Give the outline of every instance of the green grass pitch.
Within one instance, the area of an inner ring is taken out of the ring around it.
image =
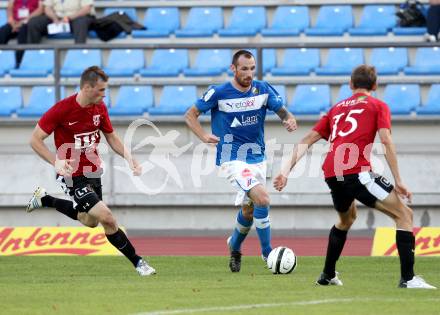
[[[297,269],[290,275],[273,275],[267,270],[259,257],[243,257],[242,272],[233,274],[228,270],[228,257],[176,257],[172,256],[152,257],[148,260],[158,271],[158,275],[140,278],[124,257],[59,257],[0,257],[0,314],[162,314],[319,314],[424,314],[440,314],[440,290],[413,290],[397,289],[399,270],[398,258],[354,257],[342,257],[337,265],[344,287],[320,287],[313,285],[322,268],[324,257],[299,257]],[[440,287],[440,257],[417,257],[415,270],[433,285]]]

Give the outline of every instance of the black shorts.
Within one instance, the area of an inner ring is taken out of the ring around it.
[[[385,178],[372,172],[360,172],[362,173],[335,177],[326,178],[325,180],[331,191],[334,206],[337,211],[342,213],[348,211],[350,206],[355,199],[369,207],[374,208],[377,200],[384,200],[389,194],[393,190],[394,186]]]
[[[66,195],[67,195],[72,199],[74,204],[74,208],[81,212],[87,212],[100,201],[102,200],[102,191],[101,178],[90,178],[83,176],[78,176],[67,179],[60,175],[57,175],[57,179]]]

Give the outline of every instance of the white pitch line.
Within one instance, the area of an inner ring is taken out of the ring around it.
[[[344,299],[331,299],[319,300],[303,301],[284,303],[276,303],[254,304],[238,305],[234,306],[224,307],[217,307],[201,308],[187,309],[165,310],[137,313],[133,315],[170,315],[174,314],[197,313],[211,312],[226,311],[233,311],[249,309],[266,308],[270,308],[284,306],[293,306],[316,305],[320,304],[341,303],[352,302],[356,299],[349,298]]]
[[[133,314],[134,315],[170,315],[177,314],[198,313],[202,313],[224,311],[234,311],[250,309],[265,308],[270,308],[284,306],[298,306],[317,305],[322,304],[343,303],[356,302],[354,301],[363,302],[371,301],[392,302],[400,302],[402,299],[391,298],[387,298],[383,299],[379,298],[344,298],[340,299],[328,299],[318,300],[302,301],[279,303],[250,304],[223,307],[215,307],[201,308],[187,309],[165,310],[161,310],[149,312],[145,312]],[[434,301],[438,302],[438,299],[428,298],[426,299],[417,299],[419,300],[430,301]]]

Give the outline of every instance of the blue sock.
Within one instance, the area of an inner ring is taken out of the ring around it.
[[[255,221],[257,234],[259,238],[263,257],[268,257],[268,256],[272,249],[270,242],[271,242],[271,237],[269,213],[269,206],[260,206],[254,205],[254,219]]]
[[[241,208],[238,212],[236,222],[236,226],[233,231],[230,242],[230,245],[233,251],[240,251],[242,242],[243,242],[247,235],[250,230],[253,223],[253,220],[247,220],[243,215],[242,210]]]

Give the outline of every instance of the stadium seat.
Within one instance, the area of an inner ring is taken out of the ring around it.
[[[415,61],[414,65],[404,68],[404,73],[407,75],[436,75],[440,74],[440,47],[419,47],[416,51]]]
[[[316,68],[315,71],[317,75],[350,75],[354,67],[358,66],[364,63],[363,48],[330,48],[328,52],[328,56],[327,61],[323,67]]]
[[[54,61],[54,50],[27,50],[24,54],[22,61],[18,69],[13,69],[9,71],[11,77],[45,77],[52,73],[53,69]]]
[[[6,24],[7,22],[7,14],[6,10],[2,9],[0,11],[0,26],[2,26]]]
[[[0,50],[0,61],[1,59],[0,66],[0,74],[1,76],[5,75],[8,71],[15,68],[15,56],[14,51],[4,50]]]
[[[209,37],[216,33],[219,29],[223,27],[223,12],[222,8],[218,7],[195,7],[190,9],[186,24],[181,30],[176,30],[175,33],[176,37]]]
[[[394,27],[393,30],[394,35],[401,36],[408,36],[412,35],[417,36],[423,36],[427,31],[426,27]]]
[[[327,110],[330,106],[331,102],[331,98],[330,89],[329,85],[324,84],[312,85],[307,84],[303,85],[299,84],[296,88],[294,96],[291,102],[288,107],[291,112],[298,115],[305,115],[310,114],[315,115]]]
[[[218,31],[219,36],[224,37],[247,36],[254,36],[262,29],[266,26],[266,12],[265,7],[259,6],[241,6],[233,8],[229,25],[225,28]]]
[[[285,49],[282,65],[271,70],[272,75],[276,76],[295,75],[307,75],[320,65],[320,54],[319,49],[313,48],[296,48],[292,49]]]
[[[24,107],[16,110],[18,117],[35,117],[40,116],[56,103],[55,97],[55,91],[54,87],[48,86],[34,86],[32,89],[28,104]],[[64,98],[64,87],[61,87],[61,98]]]
[[[335,103],[339,102],[350,97],[353,94],[351,89],[349,85],[350,84],[342,84],[340,88],[338,93],[337,98]]]
[[[370,64],[376,67],[376,70],[379,75],[396,75],[406,67],[408,63],[408,57],[407,48],[398,48],[390,47],[388,48],[373,48],[371,53]]]
[[[130,77],[132,76],[145,66],[144,53],[142,49],[115,49],[110,51],[109,58],[107,63],[107,67],[104,68],[104,70],[109,76],[126,77]]]
[[[148,108],[152,107],[154,102],[153,97],[153,90],[151,86],[135,86],[132,85],[128,86],[121,86],[115,103],[109,110],[109,115],[141,115],[148,110]]]
[[[148,109],[149,115],[183,115],[189,107],[190,107],[196,102],[197,98],[197,91],[196,86],[183,86],[167,85],[169,86],[164,86],[161,94],[159,103],[157,107],[152,107]]]
[[[298,36],[305,28],[309,27],[310,23],[309,16],[309,10],[307,6],[279,6],[275,11],[272,24],[270,28],[266,28],[261,31],[262,36]]]
[[[150,66],[139,71],[142,77],[176,77],[181,73],[184,68],[188,68],[189,64],[189,58],[187,49],[156,49],[153,53],[151,62]]]
[[[320,7],[316,23],[314,27],[305,29],[305,34],[309,36],[338,36],[343,35],[343,33],[353,26],[353,20],[352,7],[349,5],[324,5]]]
[[[78,48],[73,50],[68,50],[62,67],[60,72],[62,77],[79,77],[84,70],[88,67],[95,65],[101,67],[102,63],[101,55],[101,51],[97,49],[91,49],[93,50],[85,49],[79,50]]]
[[[10,116],[17,109],[22,106],[22,94],[21,87],[15,86],[0,86],[0,116]]]
[[[419,106],[421,97],[420,96],[420,88],[418,84],[388,84],[385,89],[383,98],[384,102],[388,104],[392,114],[401,115],[408,115]]]
[[[194,67],[184,69],[183,71],[185,76],[213,76],[220,75],[228,69],[230,65],[231,61],[231,49],[200,49],[197,54],[195,63]]]
[[[132,38],[150,38],[167,37],[177,29],[179,28],[180,22],[180,15],[179,11],[177,7],[154,7],[146,10],[143,24],[147,30],[132,30]]]
[[[386,35],[396,24],[396,16],[395,14],[396,10],[394,5],[365,5],[362,14],[360,22],[358,26],[354,28],[349,28],[349,34],[356,36],[369,36]]]
[[[433,84],[429,90],[427,102],[422,106],[416,108],[416,113],[419,115],[440,115],[440,84]]]

